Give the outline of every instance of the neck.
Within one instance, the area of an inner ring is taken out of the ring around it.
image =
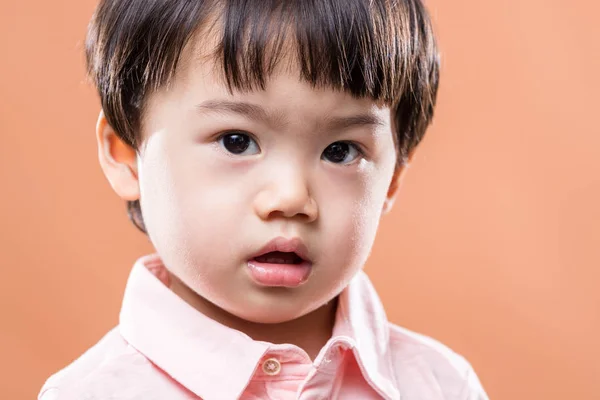
[[[170,274],[170,289],[198,311],[212,319],[230,328],[238,330],[246,334],[254,340],[267,342],[275,344],[293,344],[303,349],[313,361],[332,335],[337,307],[337,297],[323,306],[297,319],[275,324],[264,324],[247,321],[227,312],[200,296],[188,287],[175,276]]]

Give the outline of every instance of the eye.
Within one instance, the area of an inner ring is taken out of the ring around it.
[[[256,141],[249,136],[249,135],[242,132],[232,132],[221,136],[218,140],[221,146],[231,153],[237,155],[251,155],[258,154],[260,150]]]
[[[333,163],[340,164],[348,164],[350,163],[362,155],[362,151],[360,149],[357,145],[350,142],[339,141],[331,144],[323,151],[322,158]]]

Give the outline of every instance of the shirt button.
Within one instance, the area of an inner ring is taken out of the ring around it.
[[[278,375],[281,369],[281,365],[280,363],[277,359],[273,358],[269,358],[263,363],[262,368],[265,374],[272,376]]]

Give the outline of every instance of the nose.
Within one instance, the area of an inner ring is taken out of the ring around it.
[[[305,222],[309,223],[315,221],[318,217],[318,209],[316,201],[312,198],[305,178],[299,173],[291,171],[288,174],[280,170],[263,189],[256,196],[254,202],[254,208],[256,213],[261,219],[266,220],[277,217],[294,218],[298,218]]]

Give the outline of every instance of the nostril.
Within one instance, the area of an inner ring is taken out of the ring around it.
[[[289,192],[282,190],[262,190],[254,199],[253,204],[255,211],[260,218],[264,220],[276,219],[280,218],[289,220],[294,219],[301,223],[310,223],[316,220],[318,216],[317,204],[314,198],[311,197],[309,191],[299,192]]]

